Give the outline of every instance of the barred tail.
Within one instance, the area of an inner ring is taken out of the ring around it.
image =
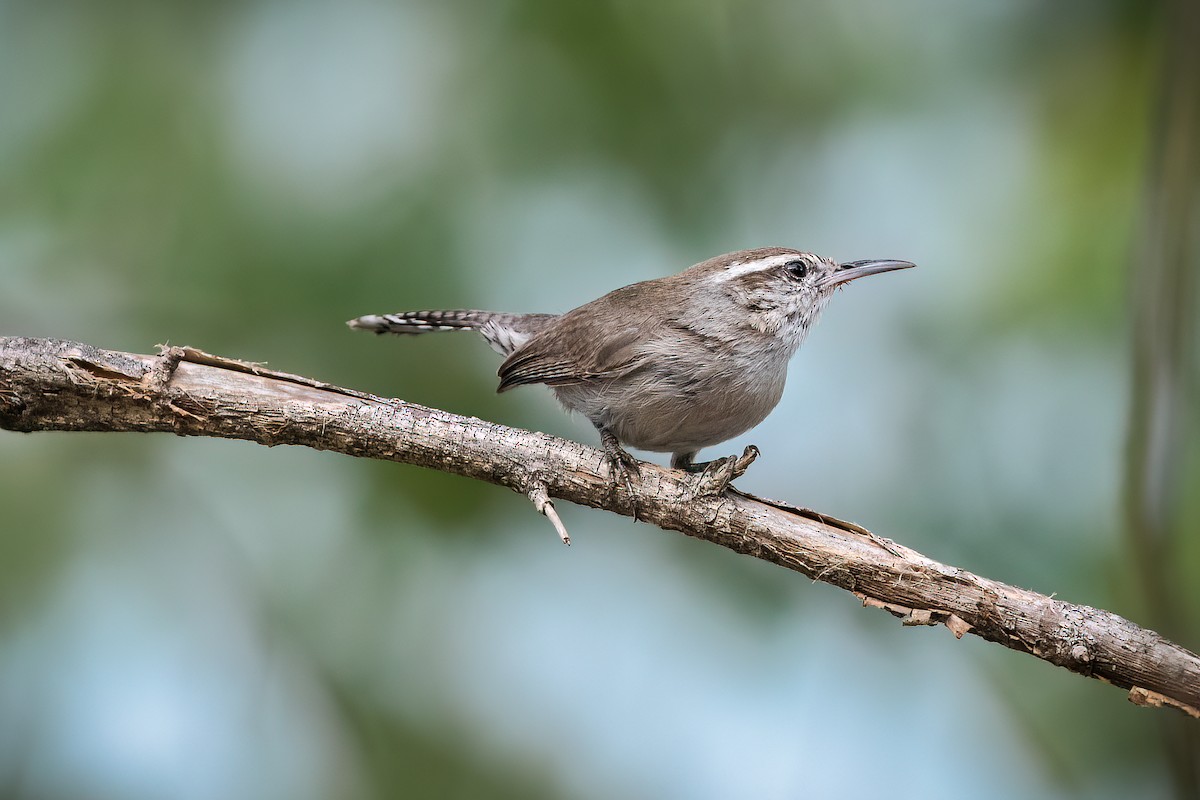
[[[477,330],[494,350],[506,356],[522,346],[531,337],[555,319],[558,315],[544,314],[513,314],[471,310],[429,310],[404,312],[393,314],[363,316],[347,322],[348,327],[372,331],[376,333],[413,334],[445,330]]]
[[[367,315],[348,321],[347,325],[352,328],[368,330],[378,333],[413,334],[444,330],[477,330],[489,322],[510,323],[522,316],[473,310],[426,310],[380,315]]]

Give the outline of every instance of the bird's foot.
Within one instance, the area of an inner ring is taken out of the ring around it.
[[[633,518],[635,522],[639,520],[637,498],[633,488],[632,476],[636,476],[640,480],[641,476],[640,463],[637,458],[624,449],[614,435],[606,431],[601,431],[602,444],[607,458],[614,487],[620,485],[625,488],[629,501]]]
[[[725,492],[732,482],[743,475],[760,454],[759,448],[751,445],[746,447],[741,456],[728,456],[701,463],[693,463],[688,459],[677,460],[674,466],[689,472],[697,473],[688,492],[692,498],[715,497]]]

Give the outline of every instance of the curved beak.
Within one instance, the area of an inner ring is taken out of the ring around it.
[[[914,263],[900,260],[882,259],[870,259],[843,263],[823,281],[823,287],[833,287],[867,276],[885,272],[916,267]]]

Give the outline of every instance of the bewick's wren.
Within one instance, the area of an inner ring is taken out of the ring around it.
[[[416,311],[358,317],[347,325],[380,333],[411,334],[442,330],[475,330],[506,359],[498,370],[500,393],[521,384],[549,384],[566,410],[581,413],[597,428],[616,477],[629,485],[628,469],[637,472],[637,462],[622,446],[672,454],[671,467],[693,471],[733,462],[733,458],[695,465],[697,451],[743,433],[761,422],[781,399],[789,361],[837,288],[863,276],[916,266],[906,261],[874,260],[839,263],[807,252],[775,247],[735,252],[707,260],[678,274],[625,286],[564,314],[513,314],[471,310]],[[744,471],[744,465],[723,482]]]

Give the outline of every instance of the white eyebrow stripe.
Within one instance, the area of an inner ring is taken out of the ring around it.
[[[714,279],[717,282],[724,282],[735,279],[744,275],[777,267],[789,262],[803,259],[799,254],[791,253],[769,256],[743,262],[735,262],[729,265],[724,271],[717,273]]]

